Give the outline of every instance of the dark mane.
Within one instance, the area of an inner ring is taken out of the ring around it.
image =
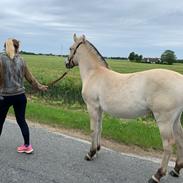
[[[86,42],[89,47],[89,49],[90,47],[92,51],[96,54],[99,59],[104,65],[107,69],[108,68],[108,64],[104,58],[99,52],[94,45],[87,40],[86,41]]]

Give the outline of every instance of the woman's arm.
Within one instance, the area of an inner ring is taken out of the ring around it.
[[[39,89],[37,90],[46,91],[48,88],[48,86],[40,84],[35,78],[29,70],[25,62],[23,63],[25,63],[24,66],[24,74],[26,79],[33,87]]]
[[[3,67],[1,59],[0,61],[0,89],[2,87],[3,83]]]

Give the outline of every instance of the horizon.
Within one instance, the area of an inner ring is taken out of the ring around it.
[[[66,57],[69,55],[67,54],[60,54],[48,53],[34,52],[30,51],[20,50],[19,52],[20,54],[35,55],[46,55],[50,56],[48,55],[52,56],[50,55],[55,56],[61,56]],[[117,58],[118,60],[118,58],[124,60],[122,59],[127,59],[128,61],[128,58],[129,54],[126,58],[126,56],[103,56],[102,54],[102,57],[107,58],[113,58],[111,59],[115,58],[113,59]],[[161,55],[160,57],[152,57],[154,56],[150,57],[151,56],[144,57],[142,54],[143,58],[143,59],[152,58],[161,59]],[[183,60],[183,58],[178,58],[175,60]],[[5,52],[3,51],[1,52],[0,50],[0,54],[3,53]]]
[[[24,50],[20,50],[20,54],[24,54],[37,55],[43,55],[58,56],[66,57],[69,55],[67,54],[61,54],[47,53],[41,53],[29,52]],[[118,58],[123,60],[124,59],[128,59],[128,55],[127,57],[123,56],[103,56],[102,54],[102,57],[107,58],[117,58],[118,60]],[[143,59],[152,58],[157,59],[161,59],[161,55],[160,57],[144,57],[142,54],[143,58]],[[178,58],[175,60],[183,60],[183,58]],[[0,53],[2,53],[1,51]]]

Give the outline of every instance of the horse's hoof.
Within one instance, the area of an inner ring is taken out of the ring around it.
[[[96,155],[97,150],[96,149],[94,150],[90,150],[90,152],[85,156],[85,160],[90,161],[95,157],[93,156],[97,156]]]
[[[87,161],[91,161],[92,159],[92,157],[88,154],[87,154],[84,159]]]
[[[159,183],[159,181],[155,181],[152,177],[151,179],[149,179],[148,183]]]
[[[85,160],[90,161],[96,156],[96,154],[97,150],[92,150],[85,156]]]
[[[179,177],[179,173],[178,173],[174,170],[173,170],[170,172],[168,173],[173,177]]]

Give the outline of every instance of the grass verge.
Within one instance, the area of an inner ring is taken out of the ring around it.
[[[114,118],[108,115],[104,114],[103,123],[103,129],[102,136],[108,139],[118,141],[116,142],[123,143],[129,145],[136,145],[144,149],[150,149],[148,148],[154,149],[161,150],[162,146],[159,131],[155,123],[151,118],[140,118],[131,120],[127,120]],[[69,107],[64,107],[55,105],[55,106],[47,104],[42,102],[29,100],[28,103],[26,113],[26,118],[32,121],[35,121],[40,123],[49,125],[53,127],[71,129],[75,129],[79,130],[83,133],[89,135],[90,131],[89,126],[90,126],[88,113],[83,109],[73,109]],[[10,112],[12,113],[12,109]]]

